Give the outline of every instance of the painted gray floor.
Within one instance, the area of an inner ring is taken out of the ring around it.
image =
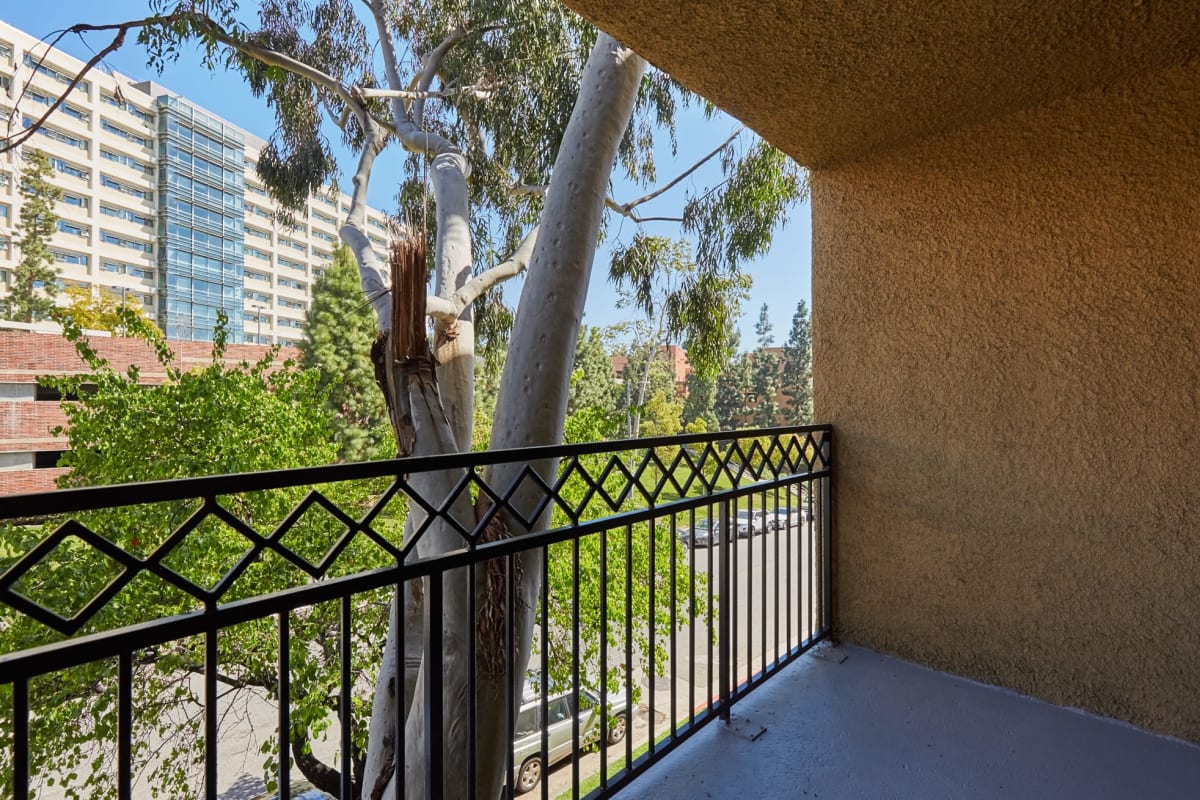
[[[1091,800],[1139,798],[1194,800],[1200,797],[1200,747],[1142,731],[1123,723],[1056,706],[938,672],[857,647],[843,646],[833,651],[847,657],[841,664],[808,655],[757,689],[734,708],[734,720],[766,727],[766,732],[754,742],[715,721],[620,794],[621,799],[690,800],[697,798],[907,798],[918,800],[941,798],[1084,798]]]

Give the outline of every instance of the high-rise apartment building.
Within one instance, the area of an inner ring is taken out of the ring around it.
[[[140,304],[172,339],[209,340],[220,309],[230,318],[232,342],[298,343],[313,283],[330,260],[349,201],[333,192],[314,195],[288,228],[276,222],[276,210],[254,170],[264,141],[154,83],[95,71],[69,91],[63,104],[23,148],[36,148],[49,154],[64,198],[57,204],[58,230],[51,244],[62,285],[118,294],[126,304]],[[33,37],[0,21],[0,130],[7,136],[28,127],[63,94],[83,63],[65,53],[47,48]],[[0,153],[0,297],[7,293],[17,253],[21,154]],[[379,211],[368,209],[369,236],[381,247],[388,242],[388,219]]]

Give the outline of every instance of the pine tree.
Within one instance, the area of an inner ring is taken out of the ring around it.
[[[357,264],[350,250],[339,244],[323,277],[314,284],[312,302],[305,324],[306,339],[301,343],[301,364],[320,372],[320,385],[329,392],[327,402],[334,415],[333,427],[340,458],[346,461],[360,461],[394,456],[394,444],[383,398],[376,384],[369,351],[376,335],[376,322],[370,305],[364,303]]]
[[[586,408],[599,409],[612,413],[615,409],[620,388],[616,381],[611,358],[606,348],[601,332],[598,328],[582,326],[578,339],[568,401],[568,414],[574,414]]]
[[[744,354],[735,357],[717,379],[715,391],[714,413],[722,429],[733,429],[746,426],[750,422],[753,409],[750,403],[750,398],[753,393],[751,361]]]
[[[33,149],[27,156],[20,182],[21,206],[18,227],[20,234],[19,245],[21,258],[13,271],[13,283],[8,297],[0,305],[0,316],[16,321],[31,322],[47,318],[55,307],[54,298],[58,290],[57,275],[49,243],[56,229],[58,218],[54,211],[54,205],[62,196],[62,190],[49,182],[53,169],[47,154]]]
[[[689,432],[718,430],[720,424],[714,411],[717,389],[717,380],[707,378],[696,372],[687,374],[687,394],[683,408],[682,420]]]
[[[792,422],[805,424],[811,422],[812,416],[811,372],[811,325],[808,308],[804,300],[800,300],[793,317],[791,330],[784,348],[781,381],[787,404],[786,414]]]
[[[779,384],[780,361],[777,355],[769,350],[774,342],[768,311],[768,307],[765,303],[761,309],[758,321],[755,328],[759,346],[752,358],[752,386],[755,399],[751,416],[752,424],[759,427],[768,427],[778,424],[780,415],[780,406],[777,399]]]

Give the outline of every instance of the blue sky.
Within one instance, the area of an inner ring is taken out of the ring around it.
[[[777,344],[785,340],[797,302],[802,299],[811,304],[811,227],[808,203],[794,207],[789,223],[777,235],[769,254],[745,269],[754,280],[749,301],[745,306],[741,326],[743,349],[754,342],[754,326],[761,305],[767,302]],[[150,78],[262,138],[268,138],[274,126],[272,114],[263,102],[254,98],[236,73],[210,73],[199,67],[197,58],[186,52],[157,76],[146,65],[145,52],[130,38],[130,43],[104,61],[107,66],[133,77]],[[147,0],[59,0],[53,3],[9,3],[0,19],[39,38],[78,22],[109,23],[150,14]],[[677,120],[680,148],[678,159],[672,163],[667,152],[659,158],[659,175],[667,181],[717,145],[735,129],[737,122],[721,114],[707,121],[697,109],[684,110]],[[607,251],[598,252],[585,313],[586,325],[607,325],[628,319],[631,313],[617,307],[616,294],[606,280]],[[376,165],[370,190],[372,205],[390,212],[394,207],[393,195],[400,170],[399,161],[385,154]],[[661,213],[672,215],[681,207],[685,190],[704,189],[703,176],[686,182],[641,209],[645,214]],[[59,47],[84,60],[109,41],[101,35],[93,35],[86,43],[75,37],[64,38]],[[613,195],[620,203],[641,196],[646,190],[614,179]],[[637,227],[631,222],[616,217],[609,230],[618,238],[628,239]],[[353,171],[352,160],[342,159],[343,173]],[[672,234],[671,226],[661,230],[649,229],[650,233]],[[516,302],[515,286],[506,293],[510,302]],[[248,10],[257,4],[245,3]]]

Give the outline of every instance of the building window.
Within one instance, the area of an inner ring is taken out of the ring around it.
[[[86,227],[76,225],[61,219],[57,221],[57,230],[70,235],[78,236],[82,238],[86,238],[90,236],[90,229]]]
[[[134,159],[128,156],[110,151],[102,148],[100,152],[101,157],[105,159],[128,167],[143,174],[149,175],[153,174],[153,168]]]
[[[32,68],[37,72],[47,76],[65,85],[70,84],[73,79],[73,76],[55,69],[34,59],[28,52],[24,57],[24,64]],[[85,80],[81,80],[76,84],[76,88],[86,93],[90,91],[90,83]]]
[[[64,450],[54,450],[50,451],[34,451],[34,469],[41,469],[54,468],[58,467],[61,457],[70,451]]]
[[[142,199],[152,199],[153,196],[151,192],[144,191],[133,187],[127,186],[104,175],[101,175],[101,185],[108,188]]]
[[[146,138],[114,125],[102,117],[101,120],[101,127],[103,130],[113,134],[144,147],[148,146],[149,142]]]
[[[54,249],[50,251],[56,262],[61,263],[85,266],[89,265],[89,258],[87,255]]]
[[[86,150],[89,145],[88,140],[72,136],[44,125],[36,129],[37,133],[72,147]],[[26,129],[33,127],[35,121],[27,116],[23,116],[23,124]]]
[[[61,159],[56,158],[52,158],[51,162],[55,169],[64,174],[83,180],[88,180],[90,177],[90,172],[75,166]]]
[[[128,209],[110,207],[102,204],[101,211],[104,215],[116,218],[123,219],[145,226],[149,226],[153,225],[153,218],[147,216]]]
[[[100,237],[102,242],[130,249],[138,250],[147,253],[151,253],[153,248],[150,243],[144,242],[139,242],[117,236],[106,231],[102,231]]]
[[[88,198],[83,197],[68,193],[64,193],[61,198],[63,203],[83,209],[89,208],[90,203]]]

